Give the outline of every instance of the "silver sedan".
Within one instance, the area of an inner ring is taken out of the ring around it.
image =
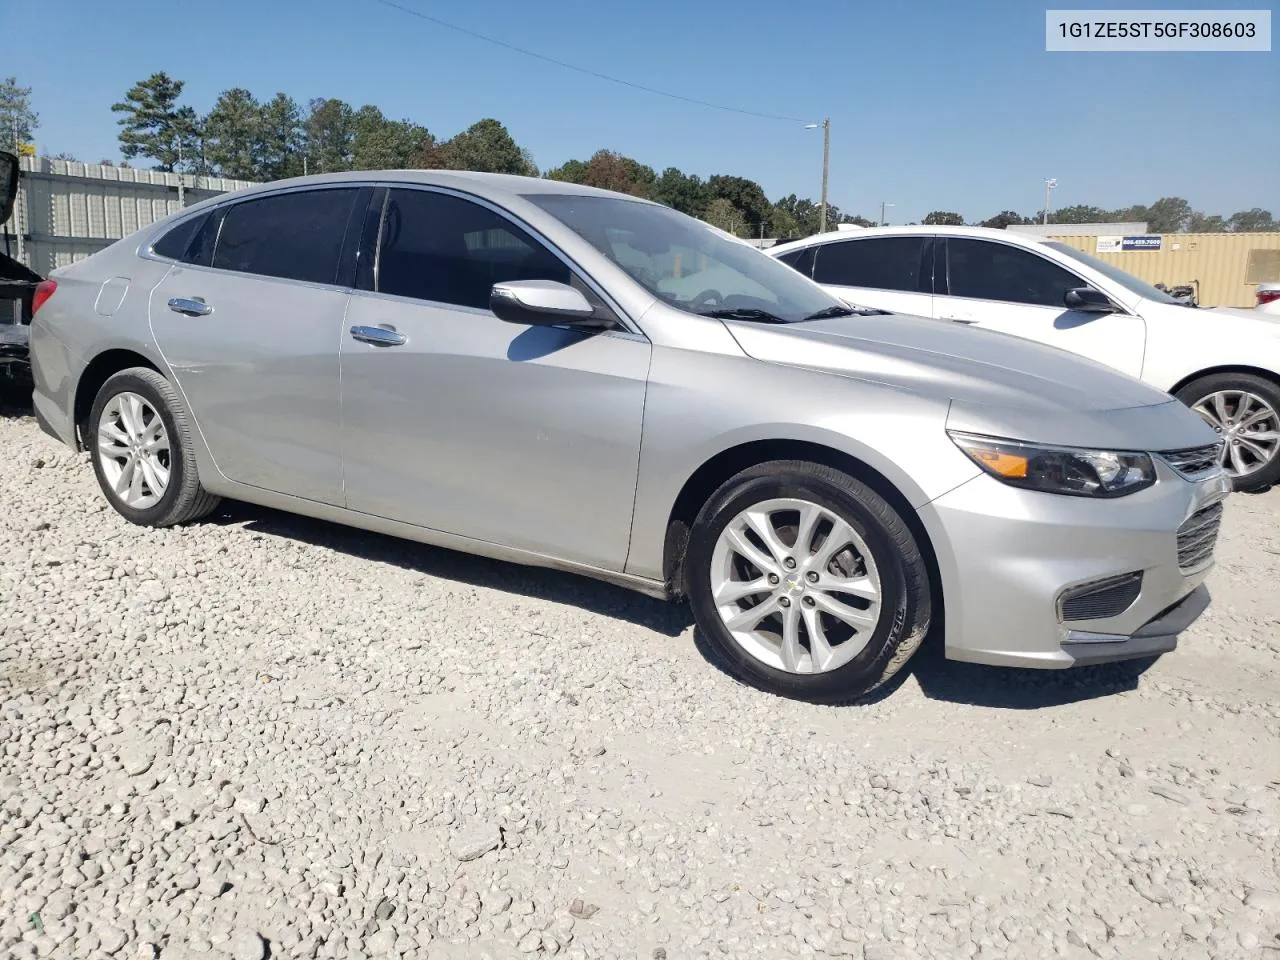
[[[552,181],[465,173],[367,172],[285,181],[202,202],[55,274],[39,289],[31,337],[37,418],[63,443],[88,451],[105,497],[126,520],[155,527],[199,520],[224,496],[515,562],[562,567],[662,597],[688,598],[699,628],[741,680],[787,696],[828,703],[861,698],[896,674],[936,624],[948,657],[991,664],[1056,667],[1162,654],[1207,606],[1206,579],[1226,490],[1214,432],[1170,396],[1087,360],[1009,336],[851,308],[783,264],[700,222],[650,202]]]

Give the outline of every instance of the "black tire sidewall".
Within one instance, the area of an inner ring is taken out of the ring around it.
[[[878,684],[906,626],[909,600],[904,559],[885,523],[859,499],[819,477],[790,472],[780,476],[752,478],[721,492],[706,505],[694,527],[687,552],[688,594],[697,621],[719,654],[728,661],[733,673],[758,688],[788,696],[821,702],[847,699]],[[813,674],[792,674],[761,663],[742,648],[723,625],[713,599],[710,584],[711,557],[718,537],[730,521],[752,504],[775,498],[805,499],[838,513],[865,540],[879,573],[884,614],[863,651],[846,664],[832,671]]]
[[[132,523],[145,526],[161,525],[172,512],[185,486],[186,456],[181,447],[183,441],[168,401],[149,381],[128,371],[111,376],[99,391],[92,406],[87,426],[88,444],[94,471],[101,489],[113,508]],[[104,475],[98,450],[98,427],[102,412],[112,397],[125,392],[135,393],[146,399],[163,421],[170,442],[170,478],[164,494],[153,506],[142,509],[133,508],[122,502],[111,489]]]
[[[1194,381],[1177,391],[1176,398],[1189,408],[1210,394],[1225,390],[1241,390],[1261,395],[1280,415],[1280,386],[1268,379],[1255,374],[1243,373],[1221,373],[1209,375]],[[1280,482],[1280,452],[1266,467],[1244,478],[1233,481],[1234,490],[1244,492],[1261,491]]]

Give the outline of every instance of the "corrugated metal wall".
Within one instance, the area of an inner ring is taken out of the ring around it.
[[[12,253],[42,276],[56,268],[83,259],[114,242],[188,205],[218,194],[250,186],[251,182],[217,178],[182,176],[183,200],[179,200],[180,175],[156,171],[70,162],[41,157],[21,159],[22,175],[14,216],[6,226]]]
[[[1257,253],[1261,251],[1280,251],[1280,233],[1228,233],[1194,234],[1162,234],[1160,250],[1135,250],[1119,252],[1096,252],[1098,238],[1094,236],[1054,236],[1057,240],[1112,264],[1150,283],[1160,282],[1170,287],[1199,280],[1199,303],[1205,306],[1254,307],[1257,282],[1280,281],[1280,254]],[[1254,276],[1248,275],[1251,261],[1255,267]]]

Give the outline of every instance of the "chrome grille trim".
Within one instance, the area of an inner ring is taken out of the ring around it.
[[[1177,535],[1177,550],[1179,567],[1185,572],[1200,568],[1212,560],[1224,510],[1223,503],[1219,501],[1199,511],[1186,520],[1179,529]]]
[[[1159,455],[1165,462],[1182,476],[1191,479],[1199,478],[1210,472],[1220,464],[1223,445],[1223,440],[1212,444],[1191,448],[1161,452]]]
[[[1060,622],[1068,622],[1111,618],[1121,615],[1132,606],[1141,592],[1144,574],[1140,571],[1135,571],[1072,587],[1061,594],[1058,601],[1058,613]]]

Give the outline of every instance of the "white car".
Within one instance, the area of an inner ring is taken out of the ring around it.
[[[773,247],[766,252],[821,283],[842,299],[857,305],[963,323],[1039,341],[1096,360],[1171,393],[1198,412],[1223,438],[1222,463],[1239,491],[1261,490],[1280,480],[1280,318],[1258,310],[1190,307],[1110,264],[1051,239],[980,227],[904,226],[827,233]]]
[[[1280,282],[1260,283],[1256,291],[1256,311],[1280,317]]]

